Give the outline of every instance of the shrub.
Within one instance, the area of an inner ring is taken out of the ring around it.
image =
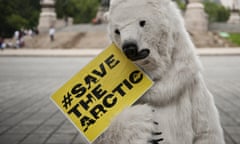
[[[19,30],[21,28],[32,28],[37,26],[38,24],[39,15],[40,11],[40,7],[39,0],[0,0],[0,11],[1,9],[0,18],[1,21],[0,26],[0,33],[1,37],[11,37],[13,34],[15,30]]]
[[[186,4],[180,0],[176,0],[176,2],[179,8],[180,9],[184,11],[186,10]]]
[[[14,27],[19,30],[20,29],[24,26],[26,26],[28,22],[28,21],[19,15],[15,14],[10,15],[7,19],[7,24],[8,22],[9,26]]]
[[[205,10],[205,11],[208,15],[209,22],[226,22],[229,18],[230,14],[230,10],[225,8],[225,7],[219,4],[213,2],[207,1],[204,2]]]
[[[91,21],[96,15],[98,8],[99,4],[99,0],[68,0],[68,2],[65,1],[67,0],[57,0],[56,3],[56,10],[58,17],[70,16],[73,17],[74,21],[74,23],[86,23],[91,22]]]
[[[240,33],[231,33],[229,38],[228,39],[235,44],[239,46],[240,46]]]

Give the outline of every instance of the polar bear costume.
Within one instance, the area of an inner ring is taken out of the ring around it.
[[[181,15],[175,4],[169,0],[111,0],[109,15],[109,32],[111,40],[125,53],[127,57],[135,63],[149,75],[155,83],[153,87],[132,106],[124,110],[117,118],[113,120],[110,126],[103,135],[98,138],[94,143],[97,144],[182,144],[224,144],[223,132],[220,125],[218,113],[214,103],[213,97],[206,86],[201,73],[201,64],[193,49],[195,49],[185,28],[183,20]]]

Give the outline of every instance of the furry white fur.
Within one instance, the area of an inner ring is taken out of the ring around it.
[[[223,132],[220,125],[218,113],[212,96],[205,85],[201,72],[201,64],[195,53],[195,49],[185,28],[183,20],[181,15],[174,3],[169,0],[111,0],[111,4],[109,14],[109,32],[111,40],[121,49],[125,43],[130,42],[136,43],[139,52],[140,51],[148,48],[150,52],[148,56],[134,61],[142,69],[154,80],[155,84],[144,96],[137,101],[135,105],[124,110],[117,118],[112,121],[111,125],[106,132],[95,141],[94,144],[147,144],[151,143],[156,144],[224,144]],[[165,140],[157,142],[161,138]],[[153,132],[162,132],[162,134],[158,133]],[[145,21],[141,24],[139,23]]]

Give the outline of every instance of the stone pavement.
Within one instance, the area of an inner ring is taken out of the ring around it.
[[[51,58],[47,57],[41,58],[25,57],[0,57],[0,65],[1,69],[0,74],[0,92],[1,90],[0,99],[0,143],[3,144],[81,144],[80,135],[70,122],[69,122],[50,100],[50,95],[55,91],[77,71],[91,59],[89,58],[80,59],[78,58]]]
[[[29,55],[27,57],[23,57],[24,55],[17,57],[3,55],[5,56],[0,56],[0,107],[0,144],[84,144],[79,133],[76,129],[63,115],[50,100],[49,97],[72,76],[77,72],[93,58],[85,56],[79,55],[73,57],[69,57],[58,55],[58,57],[42,57],[40,56],[36,57]],[[239,75],[240,71],[240,56],[200,56],[205,68],[204,73],[207,84],[213,94],[220,113],[221,122],[224,129],[226,142],[228,144],[240,144],[240,94],[240,79]]]
[[[99,54],[103,49],[96,48],[98,49],[91,48],[87,48],[81,49],[73,48],[71,49],[8,49],[0,51],[0,56],[95,56]],[[240,48],[238,47],[234,48],[198,48],[197,51],[198,54],[201,55],[215,56],[220,55],[240,55]]]

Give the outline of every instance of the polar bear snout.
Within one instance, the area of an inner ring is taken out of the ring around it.
[[[125,44],[124,42],[122,49],[125,54],[128,58],[132,60],[133,59],[137,56],[138,51],[138,47],[136,43],[132,42],[126,42]]]
[[[150,52],[150,50],[148,49],[143,49],[139,51],[139,49],[136,43],[134,42],[125,42],[123,45],[122,49],[125,54],[130,60],[135,61],[143,59],[149,56]]]

